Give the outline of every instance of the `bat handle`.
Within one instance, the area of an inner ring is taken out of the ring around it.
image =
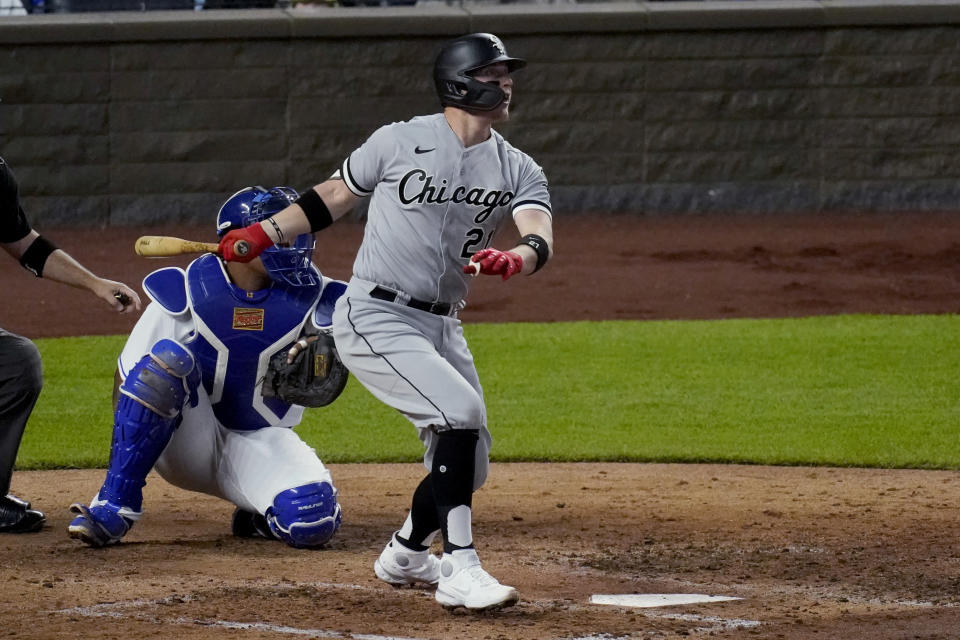
[[[245,240],[238,240],[234,245],[234,253],[239,256],[244,256],[248,254],[250,250],[250,244]]]

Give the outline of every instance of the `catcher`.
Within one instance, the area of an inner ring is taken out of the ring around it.
[[[231,527],[234,536],[275,538],[295,547],[314,548],[329,542],[341,524],[341,510],[330,472],[313,451],[291,429],[301,422],[304,406],[324,406],[338,398],[349,376],[338,358],[330,333],[332,308],[346,284],[323,277],[312,263],[313,235],[302,234],[267,251],[251,263],[224,263],[216,254],[203,254],[186,268],[168,267],[149,274],[142,283],[151,300],[119,355],[112,447],[105,481],[89,506],[73,503],[69,535],[96,548],[118,542],[143,515],[142,490],[151,468],[177,487],[223,498],[236,506]],[[217,221],[218,235],[268,218],[298,198],[293,188],[248,187],[231,196],[221,207]]]

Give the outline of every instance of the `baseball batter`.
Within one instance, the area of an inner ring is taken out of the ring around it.
[[[341,357],[354,376],[382,401],[398,410],[415,425],[425,446],[424,462],[428,472],[415,491],[409,515],[374,564],[376,576],[393,585],[424,583],[436,586],[436,600],[446,608],[493,609],[512,605],[519,599],[516,589],[501,584],[481,567],[471,529],[472,494],[486,480],[491,440],[481,385],[457,315],[462,308],[473,274],[499,275],[504,281],[517,274],[530,275],[545,265],[552,251],[552,216],[546,178],[538,165],[491,128],[494,123],[507,120],[513,92],[512,73],[526,62],[509,56],[498,37],[478,32],[445,43],[436,58],[433,77],[444,112],[382,127],[348,157],[333,177],[308,191],[271,221],[226,234],[219,246],[226,260],[246,260],[291,235],[322,229],[349,211],[361,198],[370,197],[365,233],[346,292],[336,303],[332,331]],[[512,218],[521,239],[507,252],[489,247],[497,231]],[[443,555],[439,559],[428,550],[437,532],[443,535]]]
[[[236,505],[232,526],[234,535],[273,537],[295,547],[317,547],[327,542],[340,526],[341,512],[331,474],[314,452],[291,428],[300,423],[304,408],[265,392],[263,383],[272,355],[286,352],[306,334],[329,331],[334,303],[346,284],[323,278],[311,261],[314,237],[303,233],[282,246],[272,247],[251,263],[225,263],[209,252],[195,260],[184,270],[173,266],[150,273],[143,282],[151,301],[131,333],[118,360],[119,387],[110,460],[105,481],[89,506],[74,504],[70,510],[77,515],[68,527],[69,535],[97,548],[120,541],[142,514],[142,487],[151,468],[176,487],[224,498]],[[223,204],[218,217],[218,234],[264,219],[289,205],[298,195],[292,188],[247,187],[231,197]]]

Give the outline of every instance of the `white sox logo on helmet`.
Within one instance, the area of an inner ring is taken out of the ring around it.
[[[505,191],[460,185],[450,190],[447,179],[441,179],[438,187],[434,185],[434,177],[422,169],[413,169],[406,173],[399,182],[398,195],[401,202],[408,205],[415,202],[419,204],[443,204],[450,202],[467,204],[482,209],[475,215],[475,222],[480,223],[487,219],[494,209],[505,206],[511,202],[515,195],[512,191]]]

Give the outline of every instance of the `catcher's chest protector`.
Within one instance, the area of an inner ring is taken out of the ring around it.
[[[246,292],[234,286],[228,281],[220,261],[214,255],[206,255],[191,263],[187,270],[187,294],[197,327],[198,338],[191,345],[201,373],[202,384],[209,396],[215,416],[226,427],[236,430],[253,430],[276,424],[292,407],[277,398],[263,398],[259,390],[271,356],[296,340],[319,298],[322,286],[290,287],[277,283],[270,288],[256,292]]]

